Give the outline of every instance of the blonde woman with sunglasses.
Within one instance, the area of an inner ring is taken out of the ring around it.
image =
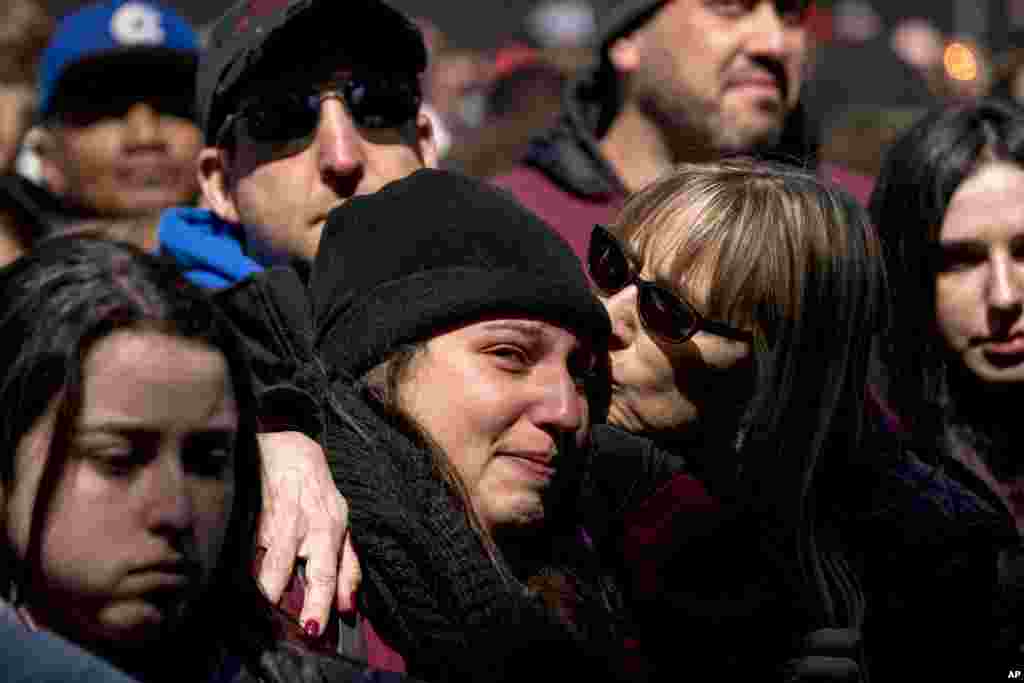
[[[589,275],[611,317],[609,429],[643,434],[677,455],[693,478],[678,477],[626,519],[623,548],[643,641],[664,674],[680,668],[680,648],[685,642],[687,662],[716,670],[723,680],[789,680],[803,674],[866,679],[874,654],[898,652],[901,641],[883,642],[872,637],[890,616],[917,630],[913,642],[944,642],[949,624],[915,619],[915,608],[933,601],[979,564],[972,559],[957,566],[959,548],[942,545],[987,516],[969,493],[942,479],[879,432],[880,415],[866,390],[872,340],[887,316],[887,287],[879,243],[862,209],[853,199],[802,170],[778,164],[739,159],[701,165],[683,165],[631,198],[611,227],[595,226],[588,254]],[[890,582],[886,573],[891,563],[921,566],[904,541],[932,533],[939,577],[914,586]]]

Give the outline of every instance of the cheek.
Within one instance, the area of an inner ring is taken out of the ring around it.
[[[980,298],[972,295],[974,285],[966,277],[950,275],[937,278],[935,306],[936,320],[940,332],[952,348],[959,349],[963,347],[965,338],[969,333],[971,322],[983,309]]]
[[[787,50],[789,57],[786,62],[787,67],[788,87],[787,98],[792,106],[799,98],[807,67],[806,55],[807,51],[806,31],[801,31],[799,36],[790,40],[787,45]]]
[[[202,480],[193,485],[193,499],[195,507],[197,539],[201,561],[208,573],[213,570],[221,553],[227,530],[234,509],[235,493],[234,484],[230,482]]]
[[[235,186],[233,195],[239,217],[247,229],[256,230],[260,237],[265,240],[271,236],[264,234],[266,225],[285,226],[290,224],[294,208],[291,203],[291,198],[298,196],[294,183],[288,182],[288,175],[277,171],[273,165],[268,165],[242,177]]]
[[[622,364],[613,364],[613,373],[618,380],[650,393],[663,393],[675,390],[674,372],[672,363],[662,349],[646,336],[634,345],[634,353],[626,355]],[[621,379],[617,376],[619,367],[621,367]]]
[[[76,170],[81,181],[97,185],[99,181],[108,180],[117,155],[119,135],[115,127],[98,124],[85,129],[67,134],[64,158],[68,169]]]
[[[66,464],[63,478],[55,490],[47,516],[42,547],[43,573],[57,589],[83,595],[103,595],[112,590],[118,579],[120,568],[135,556],[133,543],[139,542],[140,517],[129,491],[112,487],[87,466],[71,461]]]
[[[202,145],[199,130],[193,125],[184,121],[173,121],[167,124],[167,139],[175,157],[184,161],[194,162],[197,158]]]
[[[382,145],[376,144],[367,144],[367,151],[368,165],[373,166],[384,182],[402,178],[421,168],[422,164],[415,150],[400,137],[396,133],[394,142]]]

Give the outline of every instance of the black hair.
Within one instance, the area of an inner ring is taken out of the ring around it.
[[[184,280],[173,266],[126,244],[81,237],[60,237],[42,241],[28,254],[0,271],[0,338],[6,340],[0,351],[0,479],[5,490],[11,491],[17,445],[54,401],[58,401],[53,439],[32,513],[30,534],[25,558],[19,560],[5,538],[0,540],[5,559],[0,569],[0,595],[31,600],[32,579],[40,564],[41,538],[58,480],[68,457],[68,440],[81,408],[84,358],[94,343],[119,330],[153,331],[199,342],[220,352],[226,360],[240,418],[235,449],[235,488],[233,509],[209,593],[198,603],[186,637],[211,649],[187,655],[212,667],[225,649],[244,657],[255,656],[273,638],[269,607],[251,572],[258,517],[262,506],[256,423],[257,411],[249,368],[241,345],[229,325],[200,290]]]
[[[956,395],[949,384],[960,368],[951,362],[935,318],[935,286],[937,267],[933,254],[951,198],[960,185],[983,164],[1001,160],[1024,167],[1024,109],[1011,102],[993,98],[934,110],[910,128],[890,149],[870,201],[870,215],[878,228],[892,281],[893,305],[899,316],[886,334],[882,350],[887,393],[912,441],[920,447],[922,454],[948,452],[947,440],[950,415],[957,412]]]

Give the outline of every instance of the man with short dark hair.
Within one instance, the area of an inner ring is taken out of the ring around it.
[[[807,16],[811,0],[622,0],[602,17],[598,35],[599,65],[569,86],[562,122],[534,144],[524,164],[495,180],[551,224],[583,255],[594,223],[611,222],[625,198],[680,162],[708,160],[729,153],[754,153],[772,148],[779,142],[787,116],[797,106],[807,52]]]
[[[420,76],[426,66],[426,51],[420,32],[405,16],[379,0],[241,0],[223,15],[215,26],[197,78],[197,107],[206,145],[199,156],[199,176],[205,201],[211,211],[178,211],[164,216],[160,237],[163,250],[176,258],[192,280],[209,287],[225,286],[268,265],[284,261],[310,262],[314,258],[327,214],[353,196],[370,193],[422,167],[437,164],[431,121],[421,111]]]

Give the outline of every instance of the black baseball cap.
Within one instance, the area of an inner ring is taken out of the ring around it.
[[[211,33],[209,45],[201,57],[197,79],[196,106],[198,120],[208,144],[215,144],[215,137],[225,118],[232,113],[234,99],[254,74],[268,71],[267,63],[286,68],[307,59],[328,57],[332,54],[382,71],[401,72],[417,75],[426,70],[427,52],[421,33],[414,23],[402,13],[379,0],[239,0],[216,23]]]

